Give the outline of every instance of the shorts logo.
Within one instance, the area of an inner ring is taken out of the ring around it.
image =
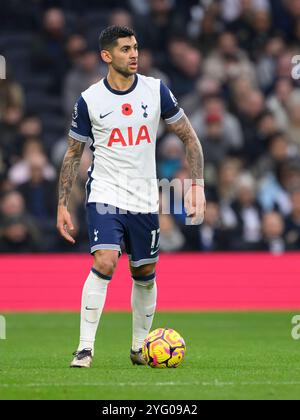
[[[132,107],[130,104],[125,104],[123,105],[122,106],[122,111],[123,115],[128,116],[132,115],[133,112]]]
[[[98,237],[99,231],[95,229],[94,232],[94,242],[97,242],[99,238]]]
[[[154,250],[156,251],[151,250],[151,256],[155,255],[159,250],[159,249]]]

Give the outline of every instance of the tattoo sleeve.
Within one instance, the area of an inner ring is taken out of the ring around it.
[[[85,143],[80,142],[69,137],[68,140],[68,149],[65,155],[60,174],[59,185],[59,205],[66,206],[67,208],[72,188],[75,181],[77,177],[80,161],[85,147]]]
[[[199,179],[204,179],[204,159],[203,150],[200,141],[197,136],[189,120],[186,115],[182,115],[184,116],[175,123],[168,125],[170,131],[176,134],[182,141],[185,145],[187,159],[190,167],[191,177],[193,181]]]

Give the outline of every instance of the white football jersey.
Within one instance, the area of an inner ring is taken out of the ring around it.
[[[88,172],[87,193],[87,202],[108,204],[128,211],[145,213],[158,211],[159,201],[155,153],[157,132],[161,116],[169,124],[176,122],[183,116],[183,110],[178,107],[177,100],[170,91],[160,80],[137,74],[129,91],[118,91],[111,88],[106,78],[93,85],[83,92],[74,108],[71,128],[69,134],[73,139],[83,142],[91,139],[91,149],[93,153],[93,162]]]

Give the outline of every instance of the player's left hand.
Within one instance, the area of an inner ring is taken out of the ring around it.
[[[205,215],[206,207],[206,200],[205,196],[204,187],[197,185],[192,185],[189,189],[184,198],[184,204],[187,215],[192,218],[190,223],[193,225],[199,225],[203,223]]]

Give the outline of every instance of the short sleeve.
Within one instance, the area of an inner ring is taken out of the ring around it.
[[[184,115],[184,111],[179,107],[177,99],[175,97],[167,86],[161,81],[160,86],[161,108],[161,115],[162,119],[164,119],[167,124],[171,124],[176,122]]]
[[[69,132],[69,136],[76,140],[83,142],[87,141],[91,135],[91,123],[86,102],[85,101],[81,95],[74,107],[72,118],[71,128]]]

